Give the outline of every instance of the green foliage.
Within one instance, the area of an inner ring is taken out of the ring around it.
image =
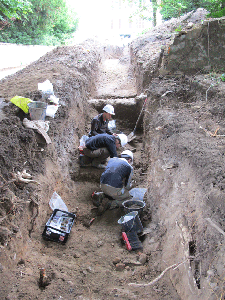
[[[10,19],[9,20],[13,18],[16,19],[21,19],[23,15],[26,15],[27,13],[31,12],[31,5],[30,1],[24,0],[1,0],[0,3],[0,21],[5,21],[6,19]]]
[[[150,0],[146,2],[145,2],[142,0],[121,0],[126,3],[126,2],[132,7],[133,11],[130,16],[130,20],[132,21],[133,17],[137,16],[144,20],[149,20],[147,21],[153,20],[154,22],[154,15],[156,12],[158,6],[157,4],[157,0]]]
[[[193,10],[195,10],[200,7],[204,7],[206,0],[191,0],[193,1],[185,0],[179,0],[181,1],[173,0],[162,0],[161,7],[161,13],[164,20],[167,20],[173,17],[177,18],[184,14]]]
[[[162,0],[161,7],[161,13],[164,20],[167,20],[173,17],[178,17],[184,14],[193,10],[195,10],[198,8],[204,8],[208,10],[209,11],[209,15],[207,16],[214,17],[220,17],[225,16],[225,0],[190,0],[192,1],[186,0]]]
[[[220,78],[221,80],[221,81],[225,82],[225,74],[222,74]]]
[[[31,5],[32,9],[27,15],[15,20],[10,26],[4,27],[4,29],[0,31],[0,41],[5,42],[27,44],[58,45],[65,44],[66,39],[71,38],[77,27],[78,21],[74,12],[68,9],[66,5],[65,0],[30,0]]]
[[[211,17],[215,18],[219,18],[225,16],[225,0],[208,0],[205,7],[209,12],[208,16]]]
[[[178,28],[175,29],[176,32],[180,32],[182,29],[181,25],[179,25]]]

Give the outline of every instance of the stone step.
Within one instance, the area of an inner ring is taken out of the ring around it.
[[[102,112],[103,107],[107,104],[111,104],[114,108],[115,112],[115,116],[113,116],[113,119],[124,122],[130,127],[134,127],[142,108],[144,101],[146,97],[145,95],[141,95],[134,98],[129,98],[115,99],[109,98],[111,99],[91,99],[87,101],[100,113]],[[141,118],[139,124],[138,128],[142,127],[141,126],[142,120]]]

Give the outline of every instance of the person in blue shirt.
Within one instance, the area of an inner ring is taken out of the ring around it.
[[[118,157],[117,153],[117,149],[121,146],[124,146],[127,142],[127,136],[123,134],[119,134],[115,136],[114,135],[110,135],[106,133],[103,133],[89,138],[85,141],[85,145],[82,149],[84,156],[82,162],[80,162],[81,166],[89,166],[91,163],[91,166],[98,168],[106,168],[103,164],[108,157],[110,156],[111,158],[116,157]]]
[[[121,206],[121,205],[124,200],[132,198],[128,191],[131,189],[131,182],[133,175],[133,169],[132,165],[133,161],[133,154],[130,150],[126,150],[121,153],[121,158],[115,157],[109,160],[104,172],[102,174],[100,180],[100,186],[103,193],[108,197],[116,201],[111,201],[111,209],[114,204]]]

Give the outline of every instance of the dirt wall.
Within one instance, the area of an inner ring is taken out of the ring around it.
[[[223,296],[224,272],[221,267],[224,263],[224,216],[225,210],[224,199],[224,136],[224,84],[220,79],[221,72],[213,76],[209,74],[192,76],[183,75],[195,71],[195,75],[201,67],[208,66],[208,60],[202,58],[202,52],[207,56],[207,33],[200,40],[196,40],[196,32],[201,32],[201,29],[191,31],[182,37],[182,34],[174,40],[159,28],[158,37],[148,37],[137,40],[131,47],[132,61],[136,70],[137,80],[141,91],[146,90],[148,97],[148,103],[144,119],[145,150],[149,157],[148,180],[148,198],[152,211],[152,225],[154,232],[145,242],[145,246],[152,254],[155,262],[155,267],[162,271],[171,266],[170,278],[181,299],[215,299]],[[211,62],[218,70],[218,63],[223,56],[222,47],[218,42],[218,35],[215,40],[210,38],[210,49],[217,49],[217,54],[212,52]],[[214,29],[220,37],[224,39],[224,29],[223,20],[217,20],[202,26],[203,33],[209,27],[211,37]],[[169,56],[172,62],[165,66],[175,72],[159,72],[163,61],[164,49],[170,49]],[[191,51],[188,57],[182,41],[189,38],[195,50]],[[180,63],[181,68],[175,68],[175,61]],[[194,36],[198,46],[193,42]],[[161,50],[159,36],[161,40]]]
[[[11,207],[1,205],[1,213],[3,217],[14,207],[18,210],[17,217],[13,219],[14,226],[19,227],[21,219],[24,224],[30,224],[30,218],[34,217],[32,205],[28,205],[22,211],[13,200],[17,198],[32,199],[33,203],[38,203],[38,213],[46,215],[47,211],[42,206],[51,195],[56,188],[60,189],[62,197],[71,197],[68,187],[70,179],[79,169],[77,158],[77,148],[79,144],[79,139],[86,131],[86,124],[90,124],[89,115],[90,111],[86,100],[95,87],[95,75],[98,70],[98,64],[100,60],[100,54],[97,47],[87,43],[82,45],[70,47],[58,47],[39,60],[13,75],[0,81],[1,97],[10,104],[4,107],[4,117],[1,121],[1,147],[0,151],[1,173],[0,180],[5,203],[11,203]],[[45,117],[51,123],[48,133],[51,138],[52,143],[47,146],[45,141],[41,135],[35,134],[33,130],[25,128],[22,124],[22,119],[27,116],[17,107],[8,101],[17,94],[35,100],[41,100],[41,94],[38,90],[38,83],[44,82],[47,78],[52,83],[55,95],[59,98],[61,107],[56,118]],[[26,193],[22,184],[20,189],[12,183],[9,196],[6,182],[12,181],[12,172],[21,172],[25,167],[39,181],[44,181],[41,191],[37,186],[30,187]],[[2,254],[1,264],[5,265],[3,260],[7,258],[7,264],[13,263],[13,259],[10,253],[19,253],[23,255],[27,250],[28,233],[33,229],[26,230],[29,225],[23,225],[24,230],[19,232],[21,242],[11,246],[11,251],[5,253],[6,257]],[[9,233],[3,232],[0,239],[3,244]]]

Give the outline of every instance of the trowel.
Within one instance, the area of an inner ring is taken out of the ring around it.
[[[146,98],[143,105],[140,113],[136,123],[133,131],[127,136],[128,142],[132,141],[136,136],[135,137],[135,133],[137,126],[137,125],[139,121],[145,106],[147,101],[147,96]]]

